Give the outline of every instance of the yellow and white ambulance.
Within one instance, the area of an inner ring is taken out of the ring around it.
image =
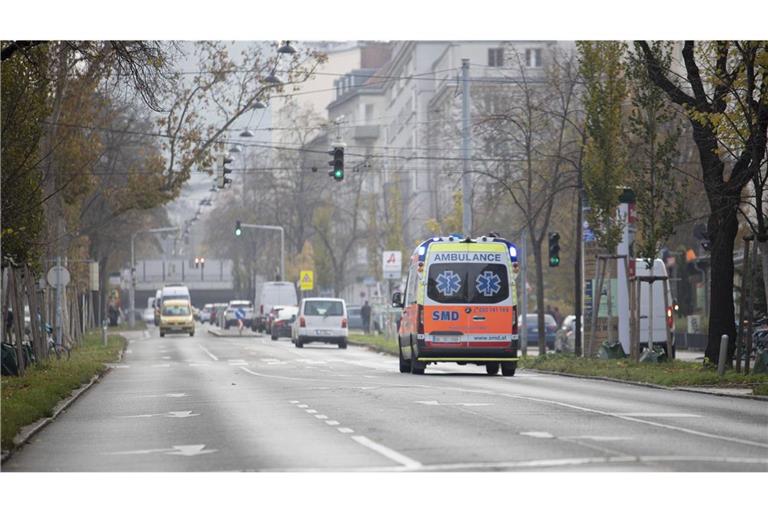
[[[512,243],[499,237],[485,236],[474,239],[448,236],[432,238],[421,243],[414,251],[410,259],[405,291],[395,293],[392,298],[393,306],[404,308],[398,332],[400,372],[422,374],[428,364],[447,362],[484,365],[489,376],[497,374],[500,368],[504,376],[513,376],[516,370],[518,344],[516,291],[517,249]]]

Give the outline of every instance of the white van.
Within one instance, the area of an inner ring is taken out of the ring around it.
[[[348,325],[348,317],[346,305],[344,299],[328,298],[316,298],[302,299],[297,315],[292,327],[291,335],[292,341],[297,348],[302,348],[304,344],[311,342],[319,342],[337,344],[340,349],[347,349]]]
[[[273,281],[273,282],[263,282],[260,292],[257,296],[254,320],[251,324],[252,331],[264,332],[266,328],[266,319],[270,312],[274,306],[298,306],[298,301],[296,291],[294,284],[290,282],[284,282]]]
[[[653,316],[652,333],[649,333],[649,296],[650,284],[646,282],[641,282],[640,295],[640,334],[639,338],[641,351],[648,346],[649,334],[652,334],[652,342],[654,346],[661,348],[666,352],[667,332],[671,332],[673,358],[675,354],[674,333],[673,301],[671,293],[671,286],[667,288],[667,306],[665,310],[664,292],[665,286],[663,281],[659,280],[653,283]],[[637,259],[635,275],[640,277],[651,276],[651,270],[643,259]],[[653,276],[667,277],[667,269],[662,259],[655,259],[653,266]]]

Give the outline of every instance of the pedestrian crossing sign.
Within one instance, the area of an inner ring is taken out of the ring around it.
[[[313,271],[309,270],[300,271],[300,290],[304,291],[313,290]]]

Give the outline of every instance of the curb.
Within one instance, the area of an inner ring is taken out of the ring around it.
[[[724,393],[695,389],[688,387],[672,387],[642,382],[624,380],[598,376],[590,376],[551,371],[526,368],[519,368],[524,370],[540,374],[553,375],[593,380],[598,380],[631,385],[673,391],[680,391],[734,398],[748,399],[762,401],[768,401],[768,396],[752,395],[741,395]]]
[[[40,419],[29,425],[22,427],[20,431],[13,439],[14,446],[9,450],[2,453],[0,463],[6,463],[11,457],[34,437],[39,432],[52,422],[73,403],[100,380],[111,371],[110,367],[105,365],[104,371],[92,377],[90,381],[73,391],[70,396],[59,401],[53,408],[53,412],[51,416]],[[123,359],[125,348],[124,346],[120,351],[116,362],[120,362]]]
[[[350,345],[365,347],[370,350],[377,353],[384,354],[396,357],[399,355],[372,345],[362,342],[350,340],[348,339],[347,343]]]

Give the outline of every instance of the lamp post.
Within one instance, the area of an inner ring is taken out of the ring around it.
[[[170,227],[168,228],[153,228],[153,229],[137,231],[131,235],[131,261],[130,276],[129,299],[130,308],[129,317],[129,327],[132,328],[135,326],[135,248],[135,237],[142,233],[161,233],[179,231],[179,227]]]

